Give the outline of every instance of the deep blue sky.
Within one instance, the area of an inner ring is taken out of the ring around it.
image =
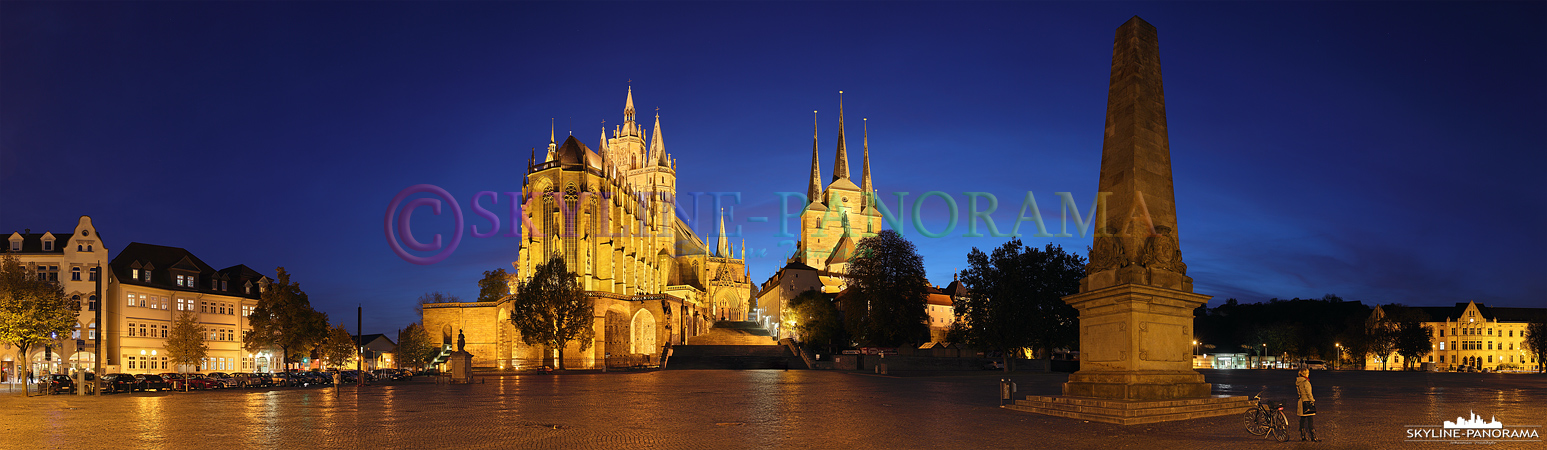
[[[845,91],[849,144],[857,178],[862,118],[869,117],[875,183],[892,206],[897,192],[949,192],[964,211],[969,190],[998,196],[997,226],[1008,231],[1027,191],[1033,191],[1050,229],[1059,227],[1058,192],[1070,192],[1085,211],[1096,189],[1113,32],[1135,13],[1159,28],[1182,248],[1200,293],[1246,301],[1335,294],[1361,302],[1441,305],[1470,300],[1509,306],[1544,306],[1547,287],[1547,3],[793,3],[174,3],[0,2],[0,230],[69,230],[78,215],[91,215],[114,252],[134,241],[187,248],[217,268],[243,263],[269,274],[282,265],[335,321],[351,321],[355,304],[367,306],[366,332],[391,332],[415,320],[412,303],[424,291],[445,291],[472,300],[482,270],[511,266],[518,238],[465,238],[452,257],[432,266],[411,265],[389,251],[382,224],[389,200],[408,185],[441,185],[459,199],[470,225],[489,226],[466,203],[476,191],[518,191],[529,148],[546,146],[550,118],[593,147],[602,123],[621,124],[624,95],[631,79],[642,120],[660,111],[667,149],[679,160],[680,191],[738,191],[744,194],[731,225],[742,225],[748,247],[770,249],[750,265],[759,282],[781,264],[775,191],[805,192],[813,110],[819,110],[824,178],[832,175],[839,89]],[[935,284],[947,284],[972,247],[991,249],[1007,238],[968,238],[964,221],[947,238],[929,239],[908,227]],[[450,219],[421,211],[413,217],[419,240],[450,231]],[[943,231],[946,217],[937,197],[924,210],[926,228]],[[1084,253],[1090,238],[1027,238],[1033,246],[1051,242]]]

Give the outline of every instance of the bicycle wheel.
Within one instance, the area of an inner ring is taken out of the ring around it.
[[[1287,420],[1282,411],[1276,411],[1272,413],[1271,419],[1272,421],[1273,437],[1279,442],[1286,442],[1290,439],[1287,430]]]
[[[1262,411],[1256,408],[1252,408],[1245,411],[1242,415],[1242,420],[1247,432],[1255,436],[1262,436],[1268,433],[1269,430],[1267,426],[1268,422],[1264,419]]]

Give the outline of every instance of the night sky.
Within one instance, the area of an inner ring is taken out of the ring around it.
[[[412,303],[425,291],[445,291],[471,301],[482,271],[506,267],[516,258],[517,237],[463,238],[453,254],[435,265],[413,265],[391,252],[382,227],[388,204],[401,190],[420,183],[441,186],[458,199],[468,227],[490,228],[468,203],[477,191],[518,191],[531,147],[546,147],[550,124],[595,148],[602,126],[621,125],[625,92],[632,84],[640,119],[650,126],[658,107],[667,150],[679,160],[679,202],[691,207],[689,192],[741,192],[730,219],[750,248],[752,277],[761,283],[782,263],[779,193],[806,191],[814,109],[819,123],[824,180],[832,177],[840,89],[844,91],[849,155],[858,181],[863,118],[868,118],[875,185],[893,210],[902,191],[909,207],[928,190],[948,193],[966,217],[968,191],[997,196],[996,226],[1007,233],[1031,190],[1052,233],[1060,228],[1060,192],[1069,192],[1086,214],[1096,191],[1114,29],[1137,14],[1159,29],[1182,252],[1200,293],[1248,302],[1329,294],[1370,304],[1446,305],[1473,300],[1497,306],[1545,306],[1547,292],[1547,3],[879,3],[362,3],[358,2],[190,3],[0,2],[0,231],[69,231],[79,215],[91,215],[112,255],[134,241],[186,248],[217,269],[243,263],[270,275],[282,265],[332,320],[352,324],[355,305],[365,305],[367,333],[390,333],[417,319]],[[946,238],[928,238],[912,227],[910,214],[903,233],[919,247],[933,283],[948,284],[971,248],[992,249],[1008,237],[969,237],[965,216]],[[418,241],[452,232],[452,219],[420,208],[412,219]],[[1029,222],[1020,229],[1029,245],[1053,243],[1084,255],[1090,237],[1036,238]],[[935,196],[921,211],[928,232],[946,230],[944,200]],[[700,235],[713,240],[714,213],[705,194],[697,207]],[[505,196],[482,202],[510,227]]]

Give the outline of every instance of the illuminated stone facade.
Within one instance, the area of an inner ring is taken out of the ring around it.
[[[1474,370],[1536,370],[1541,363],[1540,358],[1525,348],[1525,332],[1530,321],[1547,319],[1547,308],[1491,307],[1473,301],[1465,303],[1458,303],[1453,307],[1416,307],[1428,315],[1431,321],[1423,323],[1430,328],[1431,352],[1419,358],[1418,363],[1433,363],[1433,368],[1440,370],[1457,370],[1467,366]],[[1403,369],[1403,356],[1392,353],[1385,367],[1390,370]],[[1381,360],[1376,355],[1368,355],[1365,366],[1369,370],[1382,370]],[[1377,305],[1371,316],[1378,319],[1385,316],[1385,310]]]
[[[677,161],[665,150],[659,114],[647,140],[645,129],[636,120],[631,88],[625,102],[624,121],[608,134],[604,128],[594,151],[572,136],[560,143],[552,136],[541,162],[534,153],[528,164],[523,179],[521,241],[511,282],[514,288],[552,255],[561,256],[595,303],[595,339],[585,352],[577,341],[564,350],[566,368],[598,367],[605,359],[610,364],[657,363],[665,345],[686,343],[686,338],[705,332],[714,320],[747,321],[753,289],[743,258],[734,254],[721,217],[715,246],[707,243],[676,213]],[[498,302],[425,304],[423,316],[426,329],[449,344],[461,330],[476,367],[518,369],[553,363],[554,350],[525,345],[508,319],[510,298]]]
[[[96,340],[99,334],[119,330],[113,326],[99,327],[97,321],[97,311],[101,304],[99,298],[106,295],[107,283],[98,286],[97,279],[99,272],[108,263],[108,249],[96,230],[89,216],[81,216],[71,233],[56,233],[46,230],[42,233],[31,233],[31,229],[11,233],[0,252],[7,256],[15,256],[27,272],[41,278],[57,281],[62,285],[66,297],[75,304],[79,312],[76,328],[55,340],[49,347],[46,358],[44,345],[28,348],[28,355],[20,355],[14,346],[0,345],[0,381],[14,381],[18,375],[24,376],[29,363],[35,373],[47,372],[60,373],[81,367],[89,368],[94,364]]]

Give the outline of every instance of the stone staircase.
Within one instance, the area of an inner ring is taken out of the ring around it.
[[[688,338],[687,344],[674,346],[672,354],[668,360],[665,369],[670,370],[717,369],[730,370],[804,368],[804,362],[787,347],[778,343],[768,331],[755,322],[736,322],[722,321],[717,323],[705,334]]]
[[[687,338],[687,345],[778,345],[768,331],[756,322],[739,322],[721,321],[715,323],[708,332],[702,335]]]
[[[1124,425],[1151,423],[1238,414],[1253,406],[1250,397],[1214,395],[1209,397],[1158,401],[1129,401],[1059,396],[1029,396],[1004,407],[1008,409],[1040,414]]]

